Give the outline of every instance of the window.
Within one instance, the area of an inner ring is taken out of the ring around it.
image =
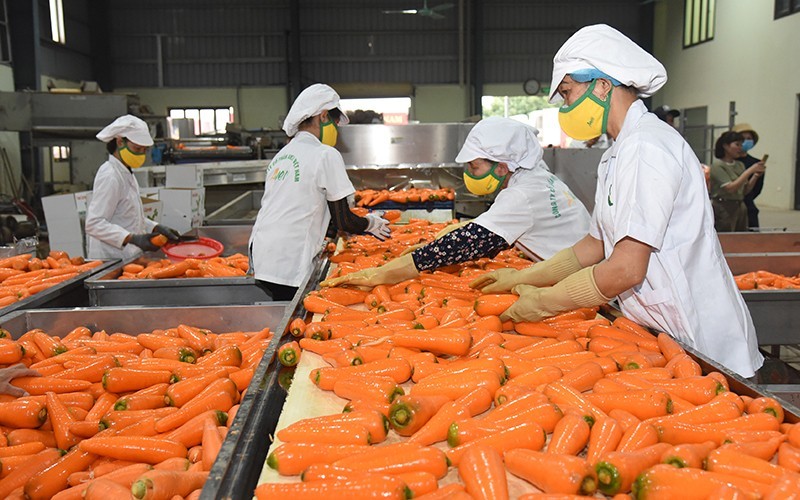
[[[0,0],[0,63],[7,63],[11,62],[10,41],[10,32],[9,34],[6,4],[5,0]]]
[[[381,123],[389,125],[408,125],[411,103],[410,97],[391,97],[384,98],[341,99],[340,104],[341,110],[347,114],[352,124],[364,124]]]
[[[69,161],[70,157],[70,147],[66,146],[52,146],[51,149],[53,162],[65,162]]]
[[[169,108],[169,115],[171,118],[192,119],[194,124],[194,131],[196,136],[205,135],[221,134],[226,132],[226,124],[234,122],[234,114],[233,107],[212,107],[210,108]]]
[[[684,36],[683,45],[685,49],[714,39],[715,20],[715,0],[685,0],[684,17]]]
[[[50,14],[51,36],[52,40],[57,43],[65,44],[64,13],[62,0],[49,0]]]
[[[774,14],[774,18],[776,19],[796,13],[800,12],[800,0],[775,0]]]

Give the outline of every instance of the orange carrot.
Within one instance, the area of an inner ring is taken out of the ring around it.
[[[55,393],[47,393],[46,397],[48,413],[48,416],[52,425],[56,441],[59,448],[66,450],[70,448],[78,442],[78,437],[70,433],[70,425],[76,420],[70,413],[67,407],[57,398]]]
[[[336,422],[327,422],[319,426],[290,426],[278,431],[277,436],[282,442],[295,442],[348,445],[366,445],[371,444],[371,439],[370,434],[367,428],[359,422],[347,421],[340,421]]]
[[[279,362],[285,366],[295,366],[299,361],[301,352],[300,347],[297,342],[293,341],[292,342],[288,342],[280,346],[277,353]]]
[[[10,383],[14,386],[23,389],[31,395],[43,395],[47,392],[62,393],[83,391],[87,389],[91,386],[90,382],[83,380],[62,379],[42,376],[43,377],[20,377],[13,379]]]
[[[156,422],[156,430],[160,432],[165,432],[173,429],[183,424],[192,418],[207,410],[214,410],[227,411],[237,402],[238,394],[238,390],[233,382],[228,378],[220,378],[212,382],[196,396],[182,406],[177,411],[162,418]]]
[[[34,429],[40,427],[45,421],[47,417],[47,410],[45,402],[41,400],[36,400],[29,398],[21,398],[16,400],[7,402],[0,402],[0,425],[7,426],[13,428],[25,428]]]
[[[214,410],[209,410],[194,417],[179,427],[167,433],[162,435],[167,440],[183,444],[187,448],[201,444],[205,420],[211,420],[214,425],[224,425],[232,420],[233,417],[228,415],[224,411]]]
[[[130,495],[130,491],[129,488],[108,479],[99,478],[90,482],[88,485],[82,485],[86,488],[82,493],[82,497],[86,500],[107,500],[110,498],[124,498]]]
[[[333,465],[361,471],[366,471],[384,474],[391,474],[421,471],[431,473],[440,479],[447,474],[447,460],[443,452],[437,448],[420,446],[409,443],[398,443],[394,445],[385,446],[371,450],[367,452],[334,461]]]
[[[373,398],[379,401],[392,403],[399,396],[404,394],[403,390],[392,378],[383,376],[367,377],[354,375],[337,380],[334,384],[333,391],[339,397],[350,400],[355,399]]]
[[[486,294],[478,297],[475,301],[474,308],[476,313],[480,316],[487,316],[491,315],[498,316],[504,312],[520,298],[515,294]]]
[[[65,455],[28,479],[24,486],[24,490],[26,497],[33,500],[40,499],[48,499],[68,486],[68,476],[74,472],[86,469],[90,464],[96,460],[97,456],[79,449],[74,449]]]
[[[81,441],[78,445],[79,449],[87,452],[122,460],[155,464],[174,457],[185,457],[187,453],[186,447],[179,443],[163,440],[155,437],[133,436],[119,436],[99,437],[95,437]]]
[[[584,395],[585,399],[607,413],[613,409],[626,409],[641,419],[663,416],[672,413],[672,402],[667,392],[660,390],[652,390],[644,389],[642,390],[631,390],[620,393],[590,394]]]
[[[172,376],[171,372],[163,370],[144,370],[129,368],[111,368],[104,374],[102,382],[104,387],[107,391],[116,393],[136,391],[156,384],[169,383]]]
[[[255,492],[257,500],[264,500],[278,498],[292,498],[296,500],[303,500],[329,497],[366,498],[372,494],[375,498],[382,498],[400,500],[407,498],[408,490],[400,479],[381,475],[369,475],[364,477],[345,480],[330,480],[295,483],[264,483],[256,487]]]
[[[663,463],[671,465],[680,468],[688,467],[697,468],[702,468],[709,453],[718,446],[714,441],[708,441],[703,443],[689,443],[674,446],[663,453],[660,460]]]
[[[495,449],[485,446],[478,446],[470,449],[465,452],[458,466],[459,475],[466,487],[467,493],[477,500],[503,500],[509,498],[507,479],[502,456]]]
[[[458,465],[463,454],[469,449],[473,447],[486,445],[501,453],[514,448],[522,448],[539,450],[544,446],[546,434],[540,425],[533,422],[518,425],[487,436],[482,437],[450,449],[446,451],[447,456],[451,463]]]
[[[745,454],[730,448],[719,448],[710,452],[707,458],[706,465],[706,470],[726,474],[738,476],[749,480],[768,483],[772,483],[785,473],[785,469],[779,466],[762,459]]]
[[[546,450],[549,453],[569,455],[576,455],[585,447],[588,442],[591,430],[589,425],[583,417],[574,413],[568,413],[556,424]]]
[[[665,464],[661,464],[647,469],[638,477],[633,485],[633,492],[636,498],[658,499],[685,498],[699,499],[710,498],[723,486],[730,485],[739,488],[752,498],[760,498],[769,491],[769,486],[729,475],[710,472],[692,468],[678,468]]]
[[[618,423],[614,418],[608,417],[604,417],[595,422],[591,429],[586,457],[586,461],[593,466],[599,459],[603,455],[608,452],[615,451],[623,435],[623,431]]]
[[[524,479],[546,493],[555,494],[584,495],[591,495],[595,492],[597,485],[594,470],[585,459],[568,455],[558,455],[525,449],[513,449],[504,452],[505,465],[511,473]]]
[[[403,395],[396,399],[392,404],[389,411],[389,420],[391,425],[398,434],[402,436],[411,436],[433,417],[443,405],[451,399],[443,395],[429,395],[429,396],[413,394],[407,396]]]
[[[661,456],[670,446],[665,443],[660,443],[630,452],[609,452],[602,456],[595,466],[598,482],[598,487],[600,491],[608,495],[613,495],[617,493],[630,491],[631,486],[638,475],[646,469],[658,463]]]
[[[773,398],[765,397],[759,397],[752,400],[747,406],[747,413],[754,414],[754,413],[765,412],[775,417],[779,422],[783,422],[784,418],[784,411],[781,404]]]
[[[332,463],[339,459],[363,452],[371,448],[366,445],[333,445],[314,443],[283,443],[272,451],[267,458],[267,465],[282,475],[298,475],[311,465],[317,463]]]
[[[176,495],[182,497],[203,486],[208,476],[208,472],[177,471],[163,470],[152,470],[143,474],[132,484],[130,491],[133,497],[138,500],[151,500],[170,499]]]

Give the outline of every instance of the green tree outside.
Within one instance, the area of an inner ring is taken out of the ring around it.
[[[546,96],[508,96],[508,116],[512,116],[524,114],[543,109],[557,107],[557,105],[550,104]],[[502,117],[506,116],[505,111],[505,97],[493,96],[490,105],[483,108],[483,117],[485,118],[498,116]]]

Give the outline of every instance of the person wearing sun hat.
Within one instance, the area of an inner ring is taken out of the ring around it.
[[[446,266],[493,255],[513,245],[533,260],[551,257],[562,248],[574,244],[589,230],[589,215],[584,206],[561,180],[551,173],[542,159],[543,152],[537,138],[538,131],[533,127],[509,118],[492,117],[480,121],[472,128],[455,160],[466,165],[463,176],[467,190],[478,196],[497,194],[491,207],[475,219],[448,226],[438,234],[433,242],[413,248],[406,254],[379,267],[366,269],[324,281],[322,286],[336,286],[344,284],[367,286],[395,283],[418,276],[421,271],[431,271]]]
[[[743,155],[737,159],[742,162],[746,169],[762,160],[753,156],[749,153],[759,140],[759,135],[749,123],[738,123],[730,130],[740,133],[743,137],[742,147]],[[759,211],[754,202],[755,198],[761,194],[764,185],[765,171],[758,176],[758,177],[752,189],[744,196],[744,202],[747,209],[748,219],[748,228],[756,230],[760,227],[758,215]]]
[[[349,210],[355,190],[347,174],[342,156],[334,147],[338,137],[338,127],[349,122],[347,115],[340,111],[340,98],[333,88],[324,84],[314,84],[302,91],[292,105],[283,124],[283,129],[292,140],[276,154],[267,167],[264,194],[249,241],[250,267],[258,285],[266,290],[274,300],[291,300],[299,287],[312,268],[313,259],[324,246],[325,237],[331,223],[338,230],[356,234],[368,233],[383,241],[391,236],[387,221],[378,215],[357,216]]]
[[[472,285],[486,293],[513,292],[521,297],[500,318],[504,320],[535,321],[575,308],[599,306],[616,297],[625,316],[640,324],[668,334],[744,377],[751,377],[762,364],[752,319],[724,258],[714,227],[714,216],[700,165],[690,146],[675,129],[648,112],[640,98],[652,96],[667,82],[667,72],[661,63],[619,31],[604,24],[581,28],[565,42],[554,57],[551,103],[564,101],[558,115],[563,132],[582,141],[606,132],[615,142],[601,157],[590,233],[570,248],[528,270],[502,275],[496,272],[478,278]]]
[[[96,135],[97,139],[106,143],[109,155],[107,161],[99,168],[94,180],[92,197],[87,210],[85,224],[88,257],[92,259],[130,259],[146,251],[155,251],[159,248],[150,241],[152,237],[160,233],[172,241],[178,240],[179,233],[173,229],[156,223],[144,216],[138,184],[133,174],[133,169],[141,167],[145,162],[147,149],[154,144],[147,124],[141,119],[131,115],[124,115],[115,120]]]

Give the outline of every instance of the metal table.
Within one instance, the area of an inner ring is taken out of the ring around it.
[[[718,233],[720,243],[725,254],[770,253],[800,252],[800,233],[770,232],[734,232],[730,233]]]

